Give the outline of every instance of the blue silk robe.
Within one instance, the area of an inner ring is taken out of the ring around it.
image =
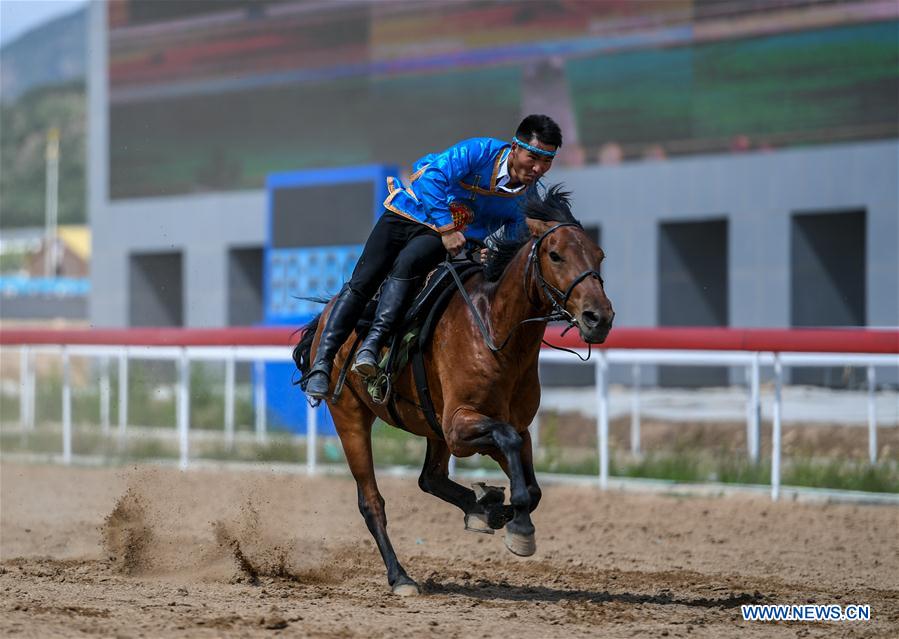
[[[472,138],[461,142],[438,154],[429,154],[414,163],[410,186],[404,188],[397,178],[388,178],[389,195],[384,202],[385,209],[407,218],[426,225],[443,234],[459,230],[468,238],[482,240],[502,227],[509,225],[513,227],[524,223],[524,216],[519,207],[528,189],[510,193],[496,190],[496,183],[501,164],[507,160],[510,147],[508,143],[492,138]],[[467,215],[459,204],[464,204],[473,215]]]

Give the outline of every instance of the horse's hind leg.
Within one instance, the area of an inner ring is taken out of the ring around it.
[[[379,491],[375,476],[371,443],[371,427],[375,417],[350,393],[346,393],[331,410],[350,470],[357,483],[358,501],[359,508],[369,530],[376,542],[387,569],[388,582],[395,594],[404,596],[420,594],[419,588],[415,581],[410,578],[398,560],[387,533],[387,523],[384,499]]]
[[[465,530],[493,534],[494,528],[489,525],[488,512],[482,504],[478,503],[475,492],[449,479],[448,470],[448,463],[450,455],[449,449],[445,441],[428,439],[426,457],[419,480],[419,485],[422,490],[460,508],[465,515]],[[500,521],[503,525],[506,520]]]
[[[447,432],[453,452],[463,455],[482,453],[498,452],[505,460],[504,470],[510,479],[510,501],[514,515],[507,525],[505,544],[510,551],[521,556],[531,556],[536,550],[534,535],[535,530],[530,517],[532,496],[529,490],[522,458],[523,438],[510,424],[494,420],[484,415],[468,409],[459,409],[453,415]]]

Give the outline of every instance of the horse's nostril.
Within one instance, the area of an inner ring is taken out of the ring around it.
[[[600,318],[595,312],[591,311],[584,311],[581,316],[584,324],[591,328],[596,326],[600,323]]]

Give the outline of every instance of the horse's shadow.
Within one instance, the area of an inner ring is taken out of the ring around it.
[[[502,582],[498,583],[483,579],[468,585],[452,582],[442,583],[431,578],[424,583],[424,591],[429,594],[456,595],[486,600],[537,601],[557,603],[563,601],[574,601],[586,603],[604,603],[615,602],[633,605],[640,604],[672,605],[702,608],[712,608],[729,609],[743,605],[763,602],[767,598],[761,593],[732,593],[727,596],[711,598],[707,597],[679,597],[665,591],[656,594],[634,593],[611,593],[607,591],[599,591],[576,589],[560,589],[541,586],[517,586]]]

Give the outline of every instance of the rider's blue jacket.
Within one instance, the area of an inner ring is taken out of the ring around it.
[[[497,139],[481,137],[464,140],[438,154],[428,154],[414,163],[410,186],[404,188],[397,178],[387,178],[389,194],[384,203],[385,209],[430,227],[442,234],[460,230],[468,238],[482,240],[503,226],[522,224],[524,219],[520,206],[528,189],[510,193],[496,189],[497,177],[503,162],[507,160],[511,145]]]

